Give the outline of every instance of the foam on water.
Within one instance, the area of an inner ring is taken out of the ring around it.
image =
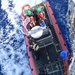
[[[35,0],[32,1],[28,0],[2,0],[1,3],[2,6],[1,7],[0,14],[1,12],[0,17],[0,25],[1,23],[0,28],[0,75],[32,75],[31,72],[28,60],[28,58],[25,44],[24,37],[23,33],[21,32],[22,30],[22,21],[20,15],[21,11],[21,7],[25,4],[27,3],[31,5],[32,6],[36,5],[35,4]],[[36,4],[37,3],[43,2],[41,1],[43,0],[39,1],[41,0],[37,0]]]

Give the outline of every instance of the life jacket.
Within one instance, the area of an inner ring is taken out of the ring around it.
[[[40,47],[36,44],[34,44],[33,47],[34,51],[37,51],[39,48]]]
[[[33,42],[30,44],[30,45],[33,50],[36,51],[39,49],[39,46]]]

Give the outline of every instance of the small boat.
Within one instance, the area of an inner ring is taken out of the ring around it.
[[[42,3],[41,3],[33,7],[30,7],[30,5],[26,4],[22,7],[22,12],[21,16],[23,23],[23,28],[24,26],[23,30],[25,35],[26,48],[28,53],[29,62],[32,73],[32,75],[67,75],[69,65],[70,55],[72,53],[69,53],[66,43],[63,38],[62,34],[59,28],[55,18],[52,10],[50,5],[47,1]]]

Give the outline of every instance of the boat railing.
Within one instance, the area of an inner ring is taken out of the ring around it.
[[[49,35],[49,36],[36,41],[36,42],[39,46],[40,48],[48,45],[48,44],[52,44],[53,43],[52,38],[53,37]]]
[[[56,52],[60,52],[61,51],[61,47],[59,43],[54,45],[56,46],[56,49],[57,47]]]
[[[49,45],[53,44],[53,41],[52,43],[44,44],[45,45],[38,47],[40,48],[47,47]]]

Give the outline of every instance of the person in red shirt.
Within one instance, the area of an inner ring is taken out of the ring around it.
[[[40,18],[43,19],[45,18],[45,15],[44,10],[43,12],[41,7],[39,7],[35,10],[37,11],[37,16],[40,20]]]

